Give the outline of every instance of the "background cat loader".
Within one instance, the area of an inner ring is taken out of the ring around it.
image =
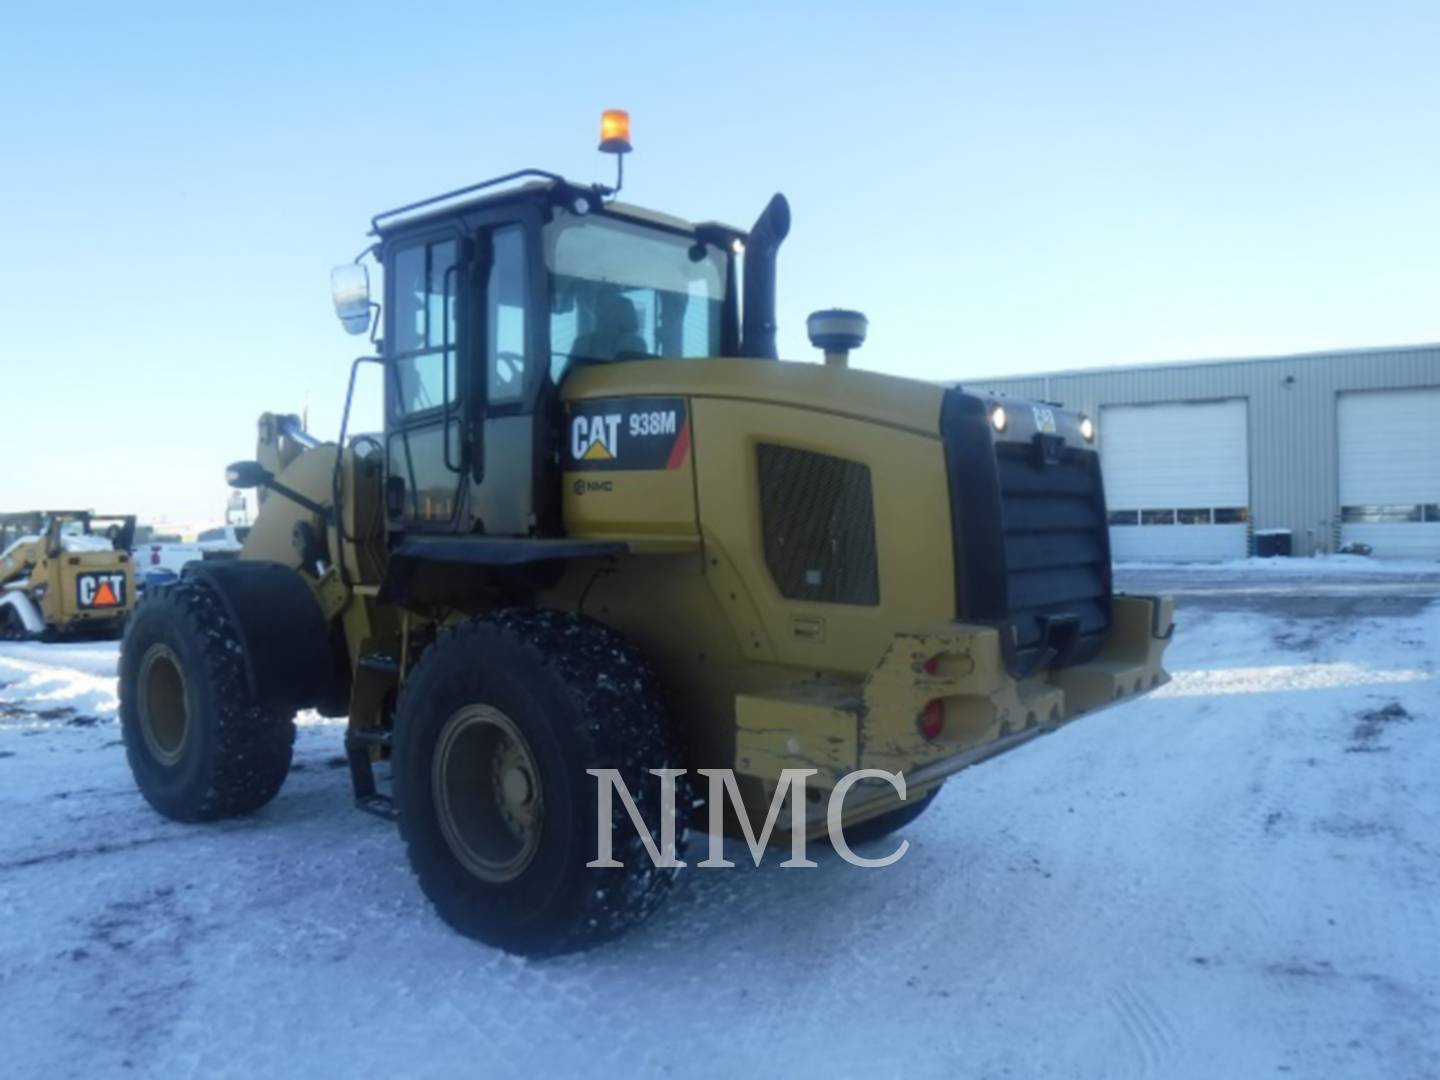
[[[97,515],[89,511],[38,511],[0,515],[0,640],[82,635],[118,636],[134,603],[135,581],[131,554],[135,525],[134,516]]]

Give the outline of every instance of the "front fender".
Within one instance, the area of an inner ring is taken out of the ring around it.
[[[326,619],[314,590],[300,573],[280,563],[240,560],[198,562],[185,569],[185,576],[213,590],[237,630],[242,648],[247,688],[264,707],[291,712],[312,708],[331,716],[344,715],[348,708],[348,666],[330,622]]]

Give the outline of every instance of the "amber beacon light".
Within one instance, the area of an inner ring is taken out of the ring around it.
[[[603,152],[621,155],[631,152],[633,148],[630,139],[630,119],[627,111],[618,109],[610,109],[603,112],[601,122],[601,140],[598,149]]]

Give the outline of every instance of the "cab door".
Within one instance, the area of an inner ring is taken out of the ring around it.
[[[392,531],[482,533],[499,536],[550,535],[559,511],[554,487],[552,414],[555,396],[547,365],[546,282],[539,249],[540,208],[523,205],[465,217],[450,225],[397,242],[387,261],[387,299],[390,312],[387,340],[387,505]]]
[[[471,512],[475,529],[495,536],[553,535],[551,504],[558,504],[552,435],[554,391],[548,372],[547,284],[539,248],[539,213],[495,221],[476,231],[477,300],[470,368],[476,378],[471,401]]]

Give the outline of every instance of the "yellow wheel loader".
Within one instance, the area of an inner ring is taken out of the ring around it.
[[[134,604],[135,577],[130,553],[135,530],[135,517],[126,515],[97,515],[90,511],[36,511],[0,515],[0,641],[69,636],[118,636]]]
[[[278,793],[289,766],[297,710],[348,717],[345,741],[357,805],[397,819],[415,874],[440,915],[460,932],[523,955],[578,950],[617,935],[652,911],[670,890],[679,860],[650,842],[686,826],[746,833],[750,821],[776,817],[775,842],[827,837],[832,807],[853,842],[909,822],[959,770],[1166,681],[1160,660],[1173,626],[1168,598],[1114,595],[1100,467],[1092,421],[1051,404],[990,397],[849,368],[866,326],[857,312],[817,312],[809,326],[825,364],[775,359],[775,263],[790,211],[778,195],[748,232],[714,222],[696,223],[617,202],[615,189],[527,169],[376,216],[371,249],[332,276],[341,321],[379,344],[350,374],[375,364],[385,389],[383,433],[318,443],[286,414],[260,418],[256,459],[230,466],[231,485],[259,488],[260,510],[238,561],[193,566],[177,585],[149,592],[127,629],[121,656],[121,716],[129,760],[144,797],[168,817],[197,822],[255,810]],[[724,815],[705,799],[700,770],[730,770]],[[383,296],[371,299],[365,260],[383,267]],[[629,149],[612,116],[604,150]]]

